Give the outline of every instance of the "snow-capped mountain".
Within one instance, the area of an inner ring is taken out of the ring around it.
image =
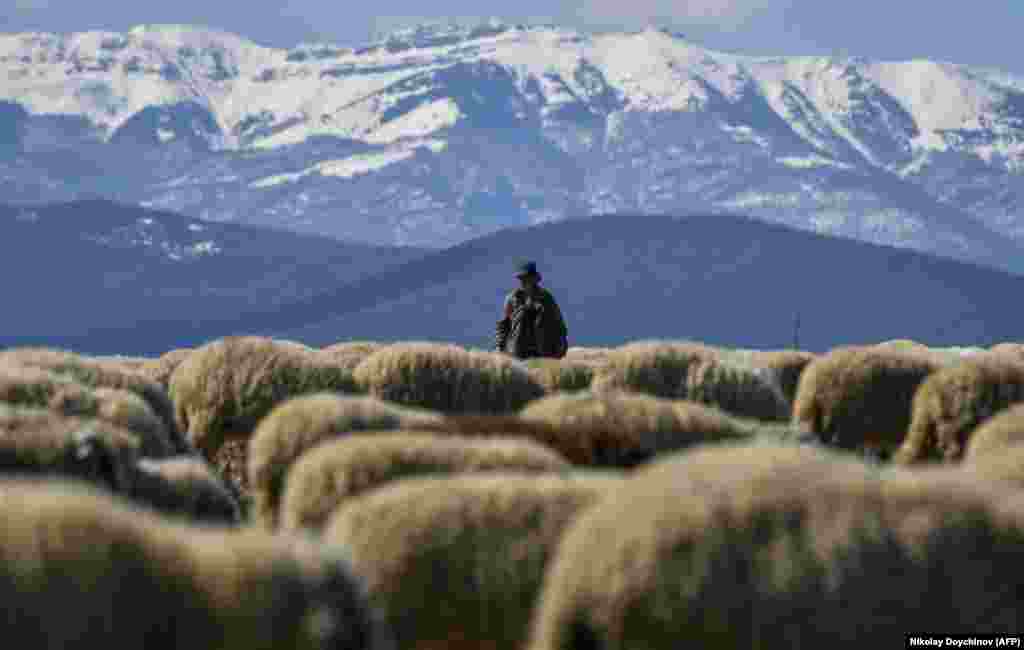
[[[98,194],[207,219],[273,225],[375,243],[444,246],[507,227],[600,213],[738,212],[815,231],[904,246],[1024,271],[1024,80],[999,71],[928,61],[891,63],[818,57],[758,58],[711,51],[669,32],[583,33],[555,27],[487,24],[475,28],[435,25],[405,30],[356,49],[319,43],[283,50],[262,47],[235,35],[187,26],[140,26],[126,33],[20,34],[0,35],[0,198],[9,202],[65,199]]]

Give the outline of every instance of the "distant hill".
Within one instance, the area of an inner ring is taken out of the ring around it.
[[[81,201],[33,208],[0,206],[0,276],[3,280],[4,305],[0,344],[12,345],[31,337],[87,336],[94,329],[125,327],[135,329],[137,321],[172,322],[195,318],[234,318],[238,313],[293,302],[421,256],[421,250],[342,243],[332,239],[258,227],[203,221],[168,212],[150,210],[103,201]],[[132,335],[145,337],[144,331]]]
[[[154,352],[227,334],[272,334],[320,345],[344,339],[437,340],[489,347],[503,296],[515,285],[513,264],[522,257],[536,259],[567,318],[572,345],[612,345],[643,338],[689,338],[731,346],[778,348],[793,343],[795,317],[800,317],[799,346],[818,351],[841,344],[909,337],[932,345],[979,344],[1024,338],[1024,277],[905,250],[825,236],[729,215],[673,217],[610,215],[503,231],[423,257],[316,296],[270,309],[254,309],[233,319],[207,319],[192,323],[146,322],[136,330],[95,331],[88,336],[61,339],[67,345],[96,352]]]

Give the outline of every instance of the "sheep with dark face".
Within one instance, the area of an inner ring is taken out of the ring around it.
[[[904,443],[893,459],[900,464],[912,464],[931,461],[954,462],[961,459],[973,431],[992,416],[1024,400],[1024,363],[988,353],[967,357],[958,364],[946,367],[931,375],[920,387],[914,397],[911,424]]]
[[[170,393],[173,399],[178,426],[209,459],[213,459],[221,445],[231,437],[248,438],[259,422],[276,406],[291,398],[323,391],[351,393],[356,390],[350,373],[339,367],[320,363],[314,354],[297,347],[258,337],[227,337],[202,346],[185,358],[171,376]]]
[[[801,375],[793,410],[793,423],[799,429],[817,434],[823,442],[848,450],[873,450],[887,457],[902,444],[911,421],[914,395],[927,378],[941,368],[932,355],[874,346],[851,346],[836,349],[810,363]]]
[[[49,411],[0,405],[0,475],[34,475],[57,478],[64,477],[90,482],[112,492],[124,494],[132,489],[134,478],[134,468],[139,456],[139,441],[129,432],[107,423],[95,420],[63,416]]]
[[[240,519],[237,501],[226,487],[201,459],[188,456],[154,459],[140,457],[140,444],[134,433],[101,420],[64,416],[47,410],[0,406],[0,475],[25,475],[76,479],[88,482],[163,514],[198,521],[237,523]]]
[[[332,513],[344,502],[388,483],[421,475],[449,475],[503,471],[530,474],[558,473],[568,470],[572,466],[551,449],[523,440],[475,440],[408,432],[390,434],[354,435],[320,445],[301,456],[287,474],[281,502],[281,528],[286,531],[307,530],[319,533]]]
[[[481,413],[504,414],[515,412],[531,401],[543,396],[544,388],[532,377],[524,364],[498,353],[465,350],[457,346],[415,342],[391,345],[370,354],[354,370],[355,381],[371,396],[399,404],[451,414]]]
[[[735,415],[773,421],[789,419],[790,409],[773,372],[742,362],[739,357],[711,347],[695,343],[655,342],[639,342],[617,348],[595,375],[591,386],[595,392],[624,391],[643,393],[660,398],[701,402]]]
[[[140,452],[145,456],[160,458],[170,456],[176,453],[173,441],[163,422],[153,412],[149,405],[136,394],[125,390],[105,388],[89,388],[64,375],[57,374],[38,368],[0,364],[0,402],[13,406],[47,409],[63,415],[94,418],[109,422],[134,433],[140,442]]]
[[[165,521],[75,483],[4,480],[0,484],[0,600],[9,605],[8,615],[0,618],[0,632],[20,647],[73,650],[102,647],[145,648],[149,650],[193,650],[197,648],[243,648],[247,650],[369,650],[387,646],[386,631],[370,616],[360,586],[352,577],[343,558],[298,542],[247,532],[232,532],[183,526]],[[59,621],[50,621],[54,612],[59,612]]]
[[[769,350],[767,351],[755,351],[751,356],[750,361],[754,366],[768,369],[776,379],[787,402],[792,405],[795,401],[800,377],[807,366],[819,356],[813,353],[799,350]]]
[[[331,517],[322,540],[347,550],[355,573],[366,581],[369,598],[394,633],[399,647],[420,650],[450,650],[485,648],[496,650],[521,648],[527,637],[530,614],[546,567],[564,528],[580,513],[623,484],[623,479],[612,476],[533,476],[492,474],[441,478],[404,479],[344,503]]]
[[[956,634],[999,633],[1016,625],[1024,614],[1019,594],[1024,584],[1016,568],[1024,552],[1024,512],[1006,487],[952,476],[902,470],[879,473],[862,464],[806,448],[729,448],[725,446],[681,455],[650,467],[581,515],[567,530],[547,574],[535,617],[531,650],[599,650],[700,648],[819,648],[836,643],[887,647],[913,629],[926,629],[941,620],[945,632]]]
[[[341,438],[356,432],[417,429],[440,420],[440,415],[427,411],[402,407],[369,397],[348,397],[331,394],[316,394],[286,401],[262,420],[253,435],[248,448],[248,482],[252,498],[253,520],[268,530],[277,529],[280,501],[286,475],[292,464],[304,453],[322,443]]]
[[[175,424],[174,408],[168,395],[162,386],[151,380],[139,370],[134,370],[82,356],[71,352],[44,348],[14,348],[0,352],[0,365],[14,365],[40,369],[71,378],[78,383],[91,388],[121,389],[134,393],[148,404],[154,414],[164,423],[176,453],[187,454],[194,451]]]
[[[162,460],[140,459],[136,465],[130,497],[162,513],[186,518],[191,521],[227,524],[238,524],[241,520],[241,511],[236,497],[205,460],[198,457],[181,456]]]

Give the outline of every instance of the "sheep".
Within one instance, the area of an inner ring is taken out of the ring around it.
[[[457,415],[445,417],[436,423],[420,426],[419,430],[434,434],[474,439],[496,439],[519,438],[533,441],[557,452],[574,465],[593,468],[610,468],[629,469],[647,462],[654,456],[656,450],[639,442],[637,434],[613,425],[594,426],[549,422],[539,419],[527,419],[514,415]]]
[[[139,369],[140,372],[151,380],[164,387],[165,390],[169,388],[170,379],[175,369],[195,350],[192,348],[182,348],[169,351],[165,353],[156,359],[150,360],[142,365]]]
[[[348,397],[322,393],[289,400],[276,408],[260,422],[248,444],[247,474],[253,509],[253,521],[271,531],[278,527],[279,504],[286,474],[293,462],[305,452],[321,443],[359,431],[383,431],[419,428],[440,420],[441,416],[428,411],[408,408],[384,402],[371,397]]]
[[[994,354],[1004,356],[1008,358],[1020,361],[1024,361],[1024,343],[1008,342],[1004,342],[991,347],[988,351]]]
[[[754,366],[766,368],[773,373],[785,399],[791,405],[795,402],[796,392],[800,377],[807,365],[820,355],[800,350],[769,350],[767,351],[754,351],[750,361]]]
[[[316,354],[330,362],[352,371],[363,360],[371,354],[383,348],[385,344],[367,341],[350,341],[335,344],[319,350]]]
[[[233,524],[241,521],[240,507],[235,497],[206,461],[197,457],[180,456],[172,458],[157,460],[143,458],[138,461],[130,495],[135,500],[141,502],[163,513],[185,517],[193,521]]]
[[[536,382],[542,386],[546,393],[582,391],[589,388],[594,376],[596,364],[578,361],[569,361],[562,359],[539,358],[527,360],[526,364],[529,372]]]
[[[594,365],[596,367],[602,366],[607,360],[612,351],[612,348],[591,347],[570,347],[567,351],[564,359],[573,362],[581,362]]]
[[[720,355],[716,349],[699,343],[683,342],[639,341],[613,349],[608,355],[605,366],[595,379],[600,383],[607,383],[610,387],[627,388],[631,390],[669,399],[682,397],[688,381],[689,367],[699,361],[716,359]]]
[[[952,466],[988,481],[997,481],[1009,484],[1018,489],[1024,489],[1024,444],[1017,443],[971,456],[966,456],[962,464]]]
[[[875,344],[876,347],[906,351],[927,353],[931,348],[926,345],[910,339],[894,339]]]
[[[356,391],[350,373],[341,368],[319,363],[314,354],[307,353],[292,345],[283,345],[270,339],[255,337],[227,337],[207,344],[194,351],[175,370],[170,379],[170,394],[174,401],[176,424],[208,459],[213,459],[225,440],[234,437],[248,437],[261,419],[276,406],[291,397],[323,391],[350,393]]]
[[[138,439],[132,432],[99,420],[65,416],[46,410],[0,405],[0,473],[73,478],[86,481],[164,514],[187,517],[197,521],[238,522],[239,514],[235,499],[208,467],[197,458],[178,456],[156,459],[143,457]]]
[[[530,613],[547,564],[565,527],[581,512],[625,483],[617,476],[529,476],[497,473],[445,478],[410,478],[388,485],[342,504],[331,517],[321,539],[327,546],[337,545],[349,551],[354,572],[366,582],[369,599],[392,631],[399,647],[421,650],[453,650],[479,648],[498,650],[522,648],[527,636]]]
[[[767,449],[721,447],[689,453],[649,468],[584,512],[567,529],[546,574],[533,623],[530,650],[622,650],[626,648],[820,648],[837,641],[884,648],[911,630],[925,630],[941,620],[944,633],[991,633],[1013,628],[1024,614],[1018,595],[1024,583],[1014,578],[1024,540],[1024,510],[1012,511],[1007,488],[959,479],[919,476],[906,470],[885,477],[862,464],[806,448],[779,448],[775,457],[766,459]]]
[[[130,490],[133,482],[133,469],[139,457],[139,441],[133,434],[109,423],[91,419],[63,416],[51,411],[0,404],[0,474],[27,474],[57,477],[62,476],[88,481],[113,492],[122,493]]]
[[[93,357],[99,361],[115,365],[119,365],[130,370],[137,370],[154,360],[150,358],[138,356],[110,355],[103,356]]]
[[[892,460],[905,465],[931,461],[955,462],[961,460],[969,437],[974,429],[993,415],[1024,399],[1024,363],[1013,361],[991,353],[985,353],[966,358],[958,364],[944,368],[930,376],[919,388],[914,397],[911,424],[904,443]]]
[[[593,450],[593,458],[586,458],[586,465],[632,467],[649,460],[658,454],[682,449],[699,443],[742,440],[753,437],[754,431],[740,420],[698,402],[665,400],[637,393],[606,391],[554,395],[532,403],[520,413],[520,419],[528,423],[545,424],[555,428],[557,437],[553,440],[538,440],[570,457],[564,445],[574,446],[585,445],[584,450]]]
[[[894,349],[885,349],[874,346],[850,346],[836,349],[810,363],[801,375],[793,408],[793,423],[797,428],[816,434],[823,442],[848,450],[869,450],[887,457],[902,444],[910,423],[914,396],[919,386],[941,367],[932,356]]]
[[[146,648],[150,650],[191,650],[195,648],[221,648],[317,650],[368,650],[391,647],[387,632],[367,606],[362,586],[352,575],[340,550],[317,549],[305,543],[253,533],[191,527],[167,521],[75,483],[5,480],[0,483],[0,600],[7,604],[7,615],[0,619],[0,632],[21,647],[70,650],[101,647]]]
[[[982,456],[999,455],[1011,447],[1024,442],[1024,404],[1019,404],[1006,409],[990,418],[975,428],[970,434],[963,460],[967,462]]]
[[[285,339],[278,339],[270,339],[274,345],[291,349],[304,354],[314,354],[320,351],[318,348],[312,347],[304,343],[297,341]]]
[[[602,408],[616,410],[622,413],[630,409],[639,413],[646,401],[648,407],[658,408],[656,398],[633,394],[594,393],[581,393],[534,403],[550,413],[540,413],[538,408],[529,419],[519,416],[447,416],[439,422],[420,428],[430,433],[470,438],[517,438],[528,439],[556,451],[574,465],[593,468],[633,469],[648,462],[658,454],[683,447],[695,441],[739,440],[801,442],[800,434],[787,423],[773,423],[727,415],[709,407],[692,402],[670,402],[675,412],[669,416],[683,422],[679,429],[690,431],[689,436],[681,440],[668,439],[660,446],[644,438],[637,426],[638,419],[634,417],[631,424],[624,424],[625,418],[607,418],[602,416],[595,419],[579,421],[554,416],[555,411],[564,412],[587,410],[596,416]]]
[[[37,368],[0,364],[0,402],[16,406],[45,408],[64,415],[96,418],[116,425],[135,433],[141,444],[141,453],[146,456],[161,458],[175,454],[177,450],[163,422],[153,412],[149,405],[137,395],[126,390],[103,388],[89,389],[68,377]]]
[[[571,466],[567,461],[546,447],[520,439],[477,440],[439,437],[431,434],[404,432],[387,435],[355,435],[323,444],[309,451],[297,460],[287,474],[280,507],[281,529],[287,531],[305,530],[319,533],[334,510],[343,502],[392,481],[419,475],[505,471],[527,473],[549,473],[568,470]]]
[[[154,458],[164,458],[179,455],[181,450],[176,446],[163,421],[159,419],[146,402],[134,393],[122,389],[97,388],[91,391],[77,387],[73,389],[60,391],[50,403],[50,408],[65,414],[92,417],[117,425],[137,435],[140,443],[140,452],[143,457]]]
[[[639,342],[616,349],[594,377],[591,388],[596,391],[633,391],[667,399],[686,399],[712,405],[732,414],[766,420],[782,421],[789,418],[790,407],[771,372],[743,363],[719,350],[698,343]]]
[[[173,405],[166,391],[140,371],[131,370],[66,351],[46,348],[14,348],[0,352],[0,365],[9,365],[38,368],[69,377],[79,383],[92,388],[122,389],[136,394],[147,403],[157,417],[162,420],[177,453],[188,454],[194,451],[176,427]]]
[[[46,408],[60,392],[82,386],[70,378],[37,368],[24,367],[7,364],[0,364],[0,401],[8,404],[27,407]]]
[[[949,356],[953,359],[973,356],[978,354],[990,352],[984,348],[976,346],[952,346],[948,347],[932,348],[935,352]]]
[[[531,377],[524,364],[498,353],[465,350],[456,346],[414,342],[388,346],[369,355],[354,370],[355,380],[368,394],[381,399],[419,408],[425,408],[445,413],[480,413],[501,414],[515,412],[527,403],[544,395],[544,388]]]

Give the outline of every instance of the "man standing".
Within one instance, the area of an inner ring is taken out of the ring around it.
[[[534,262],[519,264],[517,276],[521,286],[506,297],[504,308],[504,317],[497,323],[496,338],[496,349],[520,359],[540,357],[563,358],[568,348],[567,328],[559,308],[552,294],[540,286],[541,277]]]

